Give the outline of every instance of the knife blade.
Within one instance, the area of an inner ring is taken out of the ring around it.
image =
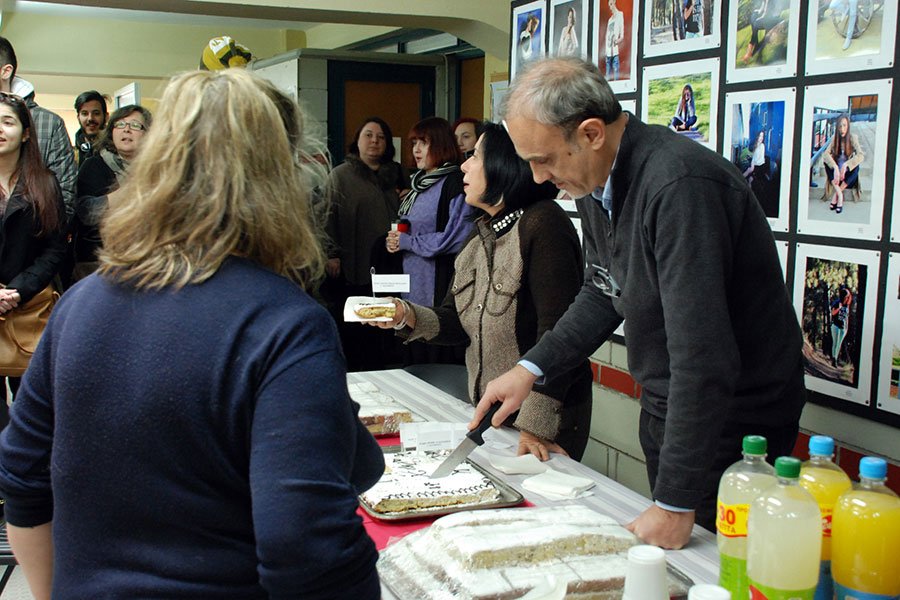
[[[463,440],[437,468],[430,476],[430,478],[440,478],[448,475],[460,464],[464,461],[476,447],[483,445],[483,433],[491,426],[491,422],[494,415],[501,406],[502,402],[495,402],[481,420],[476,428],[469,432]]]

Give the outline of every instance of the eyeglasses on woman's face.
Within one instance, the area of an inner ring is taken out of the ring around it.
[[[144,131],[148,128],[144,123],[135,120],[129,121],[120,120],[115,123],[113,127],[117,129],[125,129],[126,127],[132,131]]]
[[[606,295],[612,298],[619,298],[622,293],[621,288],[608,269],[595,264],[590,265],[596,270],[591,277],[592,284]]]

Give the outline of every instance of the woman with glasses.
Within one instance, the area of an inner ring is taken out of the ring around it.
[[[432,307],[396,299],[396,318],[390,323],[375,323],[383,328],[394,327],[407,340],[424,340],[434,345],[466,344],[469,401],[478,402],[488,382],[511,368],[564,313],[581,287],[584,264],[578,236],[569,218],[552,199],[557,191],[551,183],[535,184],[528,164],[517,156],[513,143],[502,126],[487,123],[472,155],[462,166],[466,203],[480,211],[475,232],[457,256],[452,287],[441,305]],[[568,373],[533,389],[512,423],[520,431],[519,454],[530,453],[546,461],[550,452],[565,453],[580,461],[587,443],[591,414],[591,373],[587,360]]]
[[[102,244],[99,233],[99,222],[106,209],[108,195],[123,185],[128,165],[137,156],[153,117],[148,109],[138,105],[127,105],[116,110],[110,118],[107,127],[103,132],[94,149],[94,155],[84,161],[78,173],[77,186],[76,217],[73,228],[75,256],[74,280],[79,280],[90,274],[99,266],[97,254]]]
[[[33,121],[25,102],[17,96],[0,92],[0,229],[0,317],[27,303],[50,284],[62,265],[66,247],[64,232],[64,207],[60,189],[53,173],[46,168],[42,160]],[[0,410],[0,425],[5,426],[8,421],[5,381],[0,377],[4,401]],[[19,378],[9,378],[10,388],[15,395],[19,386]]]
[[[384,474],[383,453],[361,422],[347,389],[345,369],[334,325],[328,313],[305,291],[322,275],[325,260],[310,218],[309,194],[324,178],[324,167],[314,159],[322,145],[311,140],[302,110],[272,84],[243,69],[183,73],[168,84],[160,103],[160,115],[102,223],[101,268],[71,288],[60,300],[27,371],[7,429],[0,438],[0,496],[5,498],[9,540],[36,598],[206,598],[244,600],[279,598],[375,600],[380,597],[376,549],[357,513],[359,496]]]

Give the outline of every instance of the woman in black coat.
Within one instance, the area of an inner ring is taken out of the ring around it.
[[[76,281],[87,276],[97,268],[97,252],[102,246],[99,230],[99,222],[106,209],[108,194],[118,189],[125,180],[128,164],[137,154],[152,120],[150,111],[138,105],[127,105],[116,110],[112,115],[94,150],[94,155],[85,160],[78,172],[76,213],[74,227],[75,268],[73,277]]]
[[[65,212],[60,190],[53,174],[43,164],[33,122],[24,101],[16,95],[1,93],[0,98],[0,285],[0,318],[28,302],[51,283],[61,266],[65,254],[66,244],[64,232]],[[0,428],[8,423],[6,401],[0,410]],[[18,390],[19,378],[9,378],[10,387],[14,394]],[[4,391],[2,395],[5,401],[5,381],[0,377]]]

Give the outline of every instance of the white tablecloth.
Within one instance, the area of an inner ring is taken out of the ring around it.
[[[451,396],[402,370],[388,370],[348,374],[348,381],[352,383],[372,382],[383,392],[392,396],[399,402],[428,421],[455,422],[468,422],[473,412],[472,406]],[[562,472],[589,478],[596,483],[592,495],[568,502],[581,504],[612,517],[622,524],[632,521],[651,503],[648,499],[582,464],[562,455],[553,455],[548,464],[554,469]],[[716,583],[718,579],[718,554],[715,535],[695,525],[692,540],[685,549],[667,552],[667,560],[697,583]],[[520,486],[526,475],[506,475],[492,468],[482,447],[472,453],[470,459],[519,491],[529,501],[538,507],[560,504],[529,492]],[[485,440],[508,445],[504,448],[492,447],[490,453],[514,456],[518,440],[517,431],[505,428],[500,430],[493,429],[485,434]],[[382,597],[388,599],[396,598],[385,588]]]

